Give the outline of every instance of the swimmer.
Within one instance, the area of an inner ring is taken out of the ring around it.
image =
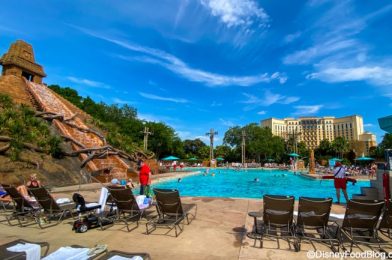
[[[255,178],[254,181],[255,182],[259,182],[259,178]]]
[[[181,178],[178,178],[178,183],[179,183],[183,180]]]
[[[211,176],[215,176],[215,173],[212,173]]]

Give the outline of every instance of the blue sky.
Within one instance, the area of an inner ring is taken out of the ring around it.
[[[47,74],[46,83],[73,87],[83,95],[108,103],[129,104],[137,108],[140,117],[147,120],[163,121],[172,126],[183,139],[200,137],[207,141],[205,134],[212,127],[219,132],[217,142],[221,143],[224,133],[230,126],[247,124],[271,117],[281,118],[313,115],[322,116],[340,116],[358,114],[364,117],[365,129],[375,133],[380,142],[384,132],[378,128],[377,118],[392,114],[392,3],[388,1],[330,1],[326,0],[292,1],[221,0],[99,1],[5,1],[0,10],[0,53],[4,53],[12,42],[18,39],[24,39],[33,45],[37,61],[43,65]]]

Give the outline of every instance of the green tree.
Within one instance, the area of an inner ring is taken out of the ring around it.
[[[328,139],[325,139],[321,141],[318,147],[318,148],[315,149],[315,152],[316,156],[324,156],[331,155],[332,153],[332,149],[331,144]]]
[[[349,144],[347,140],[343,137],[339,137],[335,138],[331,145],[332,150],[334,151],[336,155],[337,155],[341,158],[343,158],[343,154],[347,152],[348,152],[349,146]]]
[[[205,143],[198,138],[197,139],[191,140],[184,140],[183,143],[184,152],[186,153],[188,157],[200,157],[200,149],[203,147],[207,146]]]

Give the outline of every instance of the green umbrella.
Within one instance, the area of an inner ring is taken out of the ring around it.
[[[333,158],[329,160],[339,161],[339,162],[343,160],[338,158],[337,158]]]
[[[188,161],[195,161],[199,160],[195,157],[191,157],[193,158],[189,158]]]
[[[166,161],[170,161],[179,160],[179,158],[174,156],[170,156],[163,158],[160,160]]]
[[[224,158],[220,157],[217,157],[216,160],[219,161],[224,161]]]
[[[372,161],[376,159],[372,158],[363,156],[358,158],[354,159],[357,161]]]
[[[269,162],[274,162],[274,159],[270,158],[269,158],[265,160]]]
[[[296,153],[289,153],[291,154],[287,154],[291,157],[298,157],[301,156]]]

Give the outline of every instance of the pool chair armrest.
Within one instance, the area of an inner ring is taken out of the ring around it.
[[[330,221],[328,221],[328,225],[327,227],[329,232],[331,229],[331,227],[336,228],[336,230],[334,234],[331,234],[336,238],[337,238],[340,230],[341,228],[339,224],[335,221],[328,220]]]

